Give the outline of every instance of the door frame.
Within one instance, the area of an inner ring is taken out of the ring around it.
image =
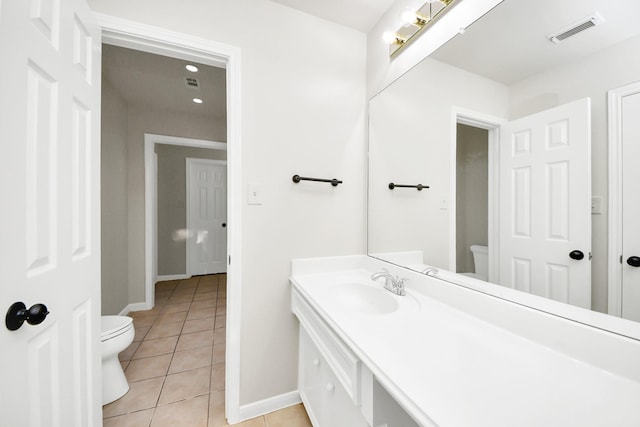
[[[157,197],[157,156],[155,149],[155,144],[162,144],[227,151],[227,144],[220,142],[188,138],[151,134],[145,133],[144,153],[145,185],[145,304],[141,309],[146,310],[153,308],[155,304],[154,285],[158,280],[173,280],[191,277],[188,266],[186,267],[185,274],[170,276],[159,276],[157,268],[157,228],[158,208]],[[227,202],[229,195],[227,193]]]
[[[609,195],[608,208],[608,314],[620,317],[622,316],[622,264],[620,259],[622,255],[623,233],[622,216],[623,212],[622,188],[623,184],[622,179],[623,155],[622,150],[622,102],[624,97],[640,93],[640,81],[607,91],[608,115],[608,191]]]
[[[113,45],[171,57],[193,61],[226,69],[227,125],[228,162],[227,181],[228,216],[229,220],[227,243],[228,262],[227,271],[226,358],[225,375],[225,416],[231,424],[240,421],[240,389],[241,319],[242,225],[241,185],[242,173],[241,115],[241,51],[238,47],[209,40],[103,14],[94,13],[102,29],[102,42]],[[151,279],[151,271],[145,269],[145,276]],[[149,179],[148,173],[145,173],[145,180]],[[146,248],[146,257],[151,252]]]
[[[191,202],[190,204],[191,196],[191,171],[192,163],[195,162],[207,163],[211,165],[227,167],[227,161],[225,160],[208,159],[187,157],[185,160],[186,162],[186,196],[185,201],[186,225],[187,231],[192,230],[191,217]],[[188,276],[193,276],[193,271],[191,267],[191,249],[189,232],[187,233],[186,250],[186,272]]]
[[[500,222],[499,213],[499,160],[500,128],[507,120],[460,107],[453,107],[452,111],[450,173],[449,220],[449,270],[456,272],[456,247],[457,243],[456,222],[457,218],[456,197],[457,175],[457,123],[488,130],[488,209],[488,254],[489,260],[488,281],[492,283],[499,283],[499,226]]]

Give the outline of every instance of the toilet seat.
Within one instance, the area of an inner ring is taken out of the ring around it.
[[[133,318],[126,316],[120,316],[113,315],[109,316],[101,316],[101,341],[103,342],[118,336],[122,334],[133,327]]]

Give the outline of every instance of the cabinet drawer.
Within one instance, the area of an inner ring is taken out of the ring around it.
[[[360,361],[355,355],[333,331],[326,324],[298,291],[294,287],[292,290],[292,310],[327,363],[342,386],[351,399],[356,405],[360,405],[361,401],[360,390]]]

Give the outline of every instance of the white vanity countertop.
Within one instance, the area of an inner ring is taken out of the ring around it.
[[[400,309],[390,314],[368,314],[349,311],[337,303],[333,286],[346,283],[370,283],[371,271],[356,269],[330,273],[294,274],[291,279],[294,286],[365,364],[393,397],[422,425],[448,427],[511,426],[640,426],[640,383],[611,373],[524,338],[423,295],[408,290],[408,296],[400,297],[388,293],[400,303]]]

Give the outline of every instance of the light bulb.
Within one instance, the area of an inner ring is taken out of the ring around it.
[[[186,69],[191,72],[196,72],[198,71],[198,67],[194,65],[190,64],[189,64],[185,66]]]
[[[385,31],[382,36],[382,38],[386,43],[391,44],[397,42],[397,35],[395,32],[391,31]]]
[[[404,26],[406,26],[416,23],[417,19],[416,13],[414,11],[410,10],[406,10],[401,14],[400,19],[403,25]]]
[[[193,100],[192,101],[197,104],[202,104],[203,102],[203,100],[199,98],[193,98]]]

